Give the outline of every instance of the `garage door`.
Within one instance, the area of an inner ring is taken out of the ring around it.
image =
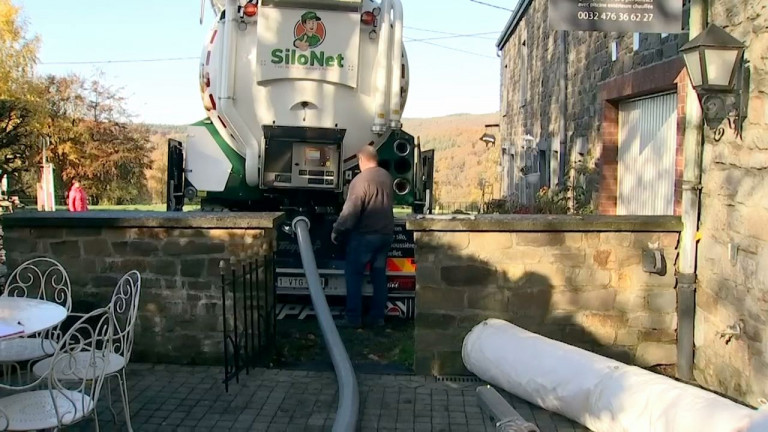
[[[677,93],[670,93],[629,101],[621,104],[619,108],[618,189],[617,214],[628,215],[674,215],[675,164],[677,139]]]

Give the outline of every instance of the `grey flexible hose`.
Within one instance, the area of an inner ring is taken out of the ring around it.
[[[320,279],[309,233],[309,220],[303,216],[298,216],[292,222],[292,228],[297,237],[303,266],[308,282],[311,297],[315,312],[336,372],[339,391],[339,402],[333,428],[333,432],[354,431],[356,427],[359,408],[359,396],[356,378],[351,361],[334,322],[322,289]]]

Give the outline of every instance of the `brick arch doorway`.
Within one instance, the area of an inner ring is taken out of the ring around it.
[[[667,185],[673,181],[671,212],[669,213],[669,188],[661,195],[656,190],[662,187],[651,183],[644,192],[646,204],[622,205],[621,211],[625,214],[668,214],[680,215],[681,211],[683,157],[682,153],[685,124],[686,83],[687,77],[682,58],[676,58],[626,74],[605,82],[600,87],[600,102],[603,108],[601,170],[599,193],[599,214],[619,214],[620,169],[619,156],[622,131],[620,121],[622,106],[628,113],[633,103],[640,104],[643,99],[658,98],[653,101],[666,106],[658,108],[659,114],[669,116],[656,122],[666,127],[662,133],[671,133],[671,136],[655,139],[658,147],[663,147],[662,142],[674,147],[668,148],[674,165],[674,180],[670,179],[672,162],[666,161],[664,169],[657,171],[666,173],[667,177],[660,184]],[[646,161],[631,158],[626,161],[634,172],[635,178],[645,179],[646,174],[639,174],[644,167],[650,172],[655,167],[646,167],[639,164],[658,164],[658,157],[651,157],[657,150],[649,152],[646,146]],[[638,152],[649,141],[646,136],[645,144],[640,136],[632,137],[640,128],[636,126],[635,133],[629,127],[624,131],[627,137],[626,141],[635,141],[634,145]],[[627,200],[635,199],[632,194],[639,182],[627,179]],[[666,204],[657,206],[664,211],[658,213],[650,203],[655,200]],[[667,94],[675,95],[671,100]],[[650,124],[645,127],[652,131]],[[674,109],[672,101],[676,101]],[[666,96],[666,101],[660,101]]]
[[[678,97],[676,92],[669,92],[629,100],[619,104],[617,171],[617,202],[616,213],[620,215],[674,215],[675,166],[677,127],[677,107]]]

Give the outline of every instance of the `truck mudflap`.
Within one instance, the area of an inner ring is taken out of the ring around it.
[[[278,229],[274,279],[279,306],[278,315],[279,319],[294,318],[302,319],[313,314],[307,281],[295,245],[296,239]],[[413,233],[405,228],[405,220],[397,219],[395,226],[395,236],[387,261],[387,274],[389,293],[387,312],[389,316],[412,319],[415,313],[414,302],[416,283],[416,266]],[[333,314],[341,313],[345,304],[346,288],[344,273],[344,248],[330,243],[330,230],[333,225],[318,219],[311,227],[318,270],[326,297]],[[365,309],[372,292],[372,286],[367,268],[363,286],[363,300]]]

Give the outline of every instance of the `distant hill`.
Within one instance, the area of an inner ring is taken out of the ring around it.
[[[485,124],[497,124],[499,120],[499,113],[477,115],[471,114],[460,114],[431,118],[403,119],[403,127],[407,132],[420,138],[422,149],[435,149],[435,197],[438,202],[447,203],[457,203],[480,202],[483,197],[481,184],[485,183],[485,201],[492,197],[498,197],[500,193],[500,174],[498,170],[500,158],[500,150],[498,146],[488,146],[479,139],[485,133]]]
[[[498,146],[488,147],[479,139],[485,131],[484,125],[499,123],[499,113],[477,115],[473,114],[456,114],[442,117],[428,118],[403,118],[403,129],[413,135],[419,137],[422,149],[435,149],[435,197],[441,203],[459,203],[480,202],[482,196],[481,185],[484,179],[486,186],[485,200],[500,194],[500,175],[498,169],[500,157],[500,150]],[[152,155],[153,167],[146,172],[153,201],[161,203],[165,201],[165,185],[167,142],[168,138],[184,139],[185,125],[169,125],[147,124],[154,132],[151,138],[156,147]]]
[[[184,134],[188,125],[161,124],[157,124],[145,123],[145,125],[153,131],[157,133],[170,134]]]

